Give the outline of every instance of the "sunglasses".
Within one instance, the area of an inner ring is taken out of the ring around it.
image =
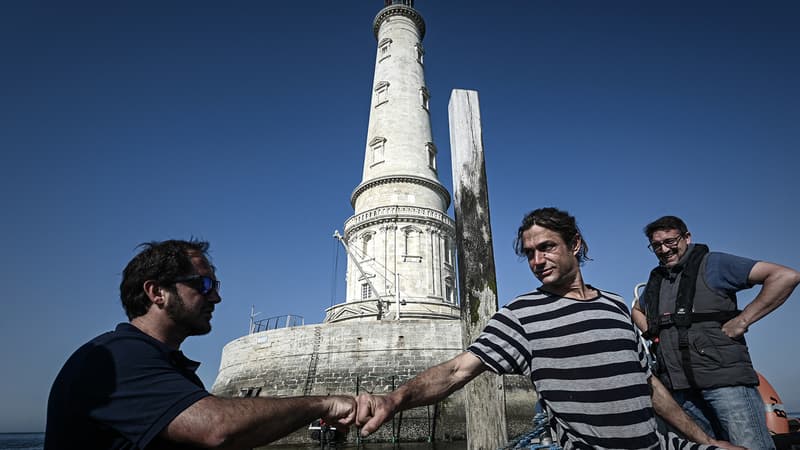
[[[173,279],[172,282],[177,283],[179,282],[188,285],[205,296],[213,290],[219,293],[220,287],[220,281],[207,276],[199,275],[193,275],[190,276]]]

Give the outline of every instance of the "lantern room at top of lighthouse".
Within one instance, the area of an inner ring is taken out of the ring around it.
[[[408,6],[413,8],[414,6],[414,0],[385,0],[384,4],[386,8],[387,7],[393,5],[403,5]]]

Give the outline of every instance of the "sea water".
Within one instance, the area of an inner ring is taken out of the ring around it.
[[[17,450],[42,450],[44,441],[44,433],[0,433],[0,450],[8,450],[12,449]]]
[[[423,443],[404,443],[399,445],[389,444],[368,443],[357,446],[353,443],[350,443],[336,447],[340,449],[353,449],[378,450],[400,448],[404,450],[459,450],[465,448],[465,443],[441,442],[431,444]],[[44,437],[44,433],[0,433],[0,450],[43,450]],[[309,445],[305,446],[270,446],[276,450],[306,450],[319,449],[320,445]]]

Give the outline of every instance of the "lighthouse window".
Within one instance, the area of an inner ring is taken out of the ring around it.
[[[374,248],[374,242],[372,238],[374,233],[365,233],[362,238],[362,257],[366,259],[373,257],[374,251],[373,246]]]
[[[420,90],[421,102],[421,106],[427,111],[429,111],[429,106],[430,94],[427,88],[423,86]]]
[[[455,304],[454,293],[454,287],[452,278],[448,277],[445,280],[445,301],[451,303]]]
[[[426,148],[428,157],[428,161],[429,167],[435,171],[437,170],[436,163],[436,156],[437,152],[436,145],[431,142],[426,143]]]
[[[375,107],[377,107],[384,103],[388,102],[388,91],[389,83],[386,81],[382,81],[375,87],[375,97],[376,95]]]
[[[415,46],[417,59],[417,63],[424,64],[424,48],[423,48],[421,43],[417,43]]]
[[[369,145],[371,150],[371,159],[370,166],[372,166],[383,162],[385,158],[384,154],[385,146],[386,139],[382,137],[376,137],[370,141]]]
[[[366,300],[370,298],[371,298],[372,294],[371,288],[369,284],[364,282],[361,286],[361,296],[362,300]]]
[[[413,227],[408,227],[403,229],[404,247],[404,261],[410,261],[421,262],[422,258],[420,254],[421,236],[422,232],[418,229]]]
[[[393,41],[389,38],[384,38],[379,44],[379,55],[380,61],[390,56],[390,48]]]

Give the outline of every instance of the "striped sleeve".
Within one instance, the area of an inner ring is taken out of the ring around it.
[[[637,349],[642,370],[646,373],[646,377],[648,378],[652,375],[650,367],[650,361],[649,352],[638,332],[634,331],[636,336],[637,344]],[[635,324],[633,324],[634,329],[635,331]]]
[[[721,450],[720,448],[712,445],[699,444],[694,442],[689,441],[678,436],[672,432],[668,432],[667,436],[660,435],[661,449],[672,450]]]
[[[528,340],[524,329],[519,320],[508,307],[503,307],[492,317],[476,341],[466,349],[479,358],[489,369],[498,374],[519,374],[529,376],[531,372],[530,368],[531,352],[526,344]]]

